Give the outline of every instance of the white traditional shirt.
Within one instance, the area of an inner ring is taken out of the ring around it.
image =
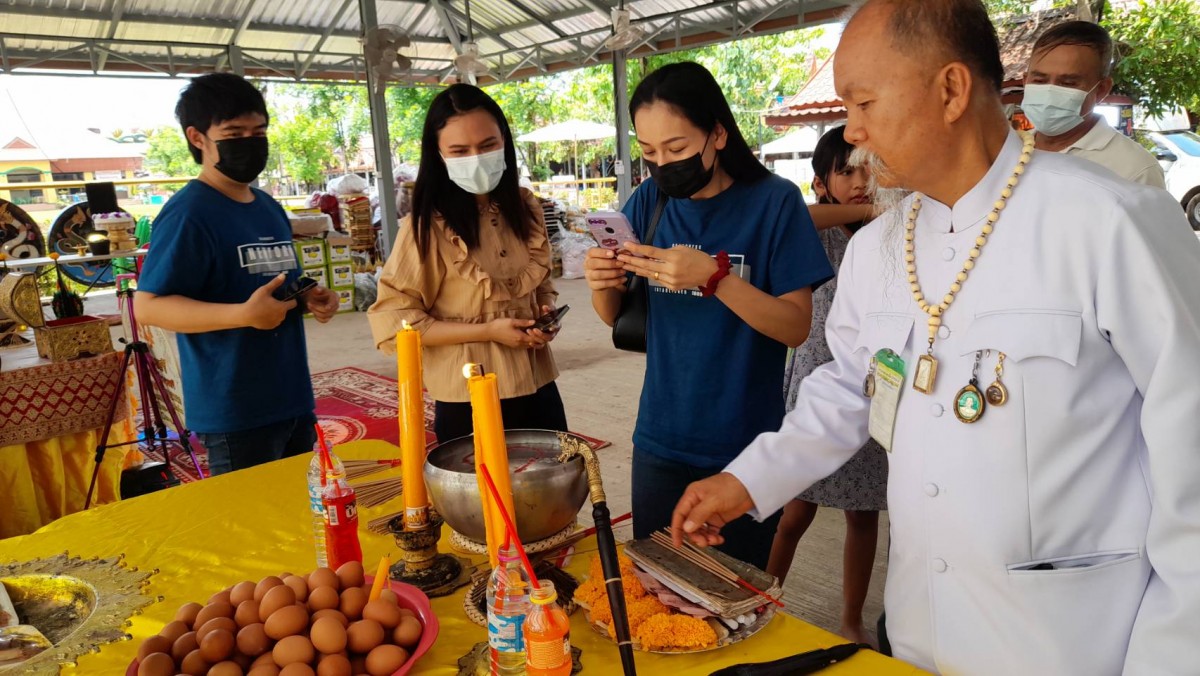
[[[1103,166],[1119,176],[1128,180],[1165,189],[1165,175],[1162,167],[1152,154],[1135,141],[1112,128],[1102,115],[1095,125],[1082,137],[1061,152],[1089,160]]]
[[[747,487],[761,519],[848,460],[867,438],[869,401],[862,392],[871,354],[888,347],[904,357],[907,369],[889,461],[890,558],[885,594],[888,636],[897,657],[944,674],[996,675],[1035,674],[1188,674],[1200,670],[1200,246],[1169,194],[1116,179],[1085,161],[1036,151],[962,289],[945,315],[933,352],[940,364],[931,396],[910,388],[918,357],[927,350],[927,317],[915,304],[902,265],[902,221],[910,203],[870,224],[851,240],[826,328],[834,361],[808,376],[780,432],[763,434],[726,468]],[[925,197],[915,231],[916,267],[927,299],[938,303],[953,281],[1019,158],[1022,142],[1014,132],[986,176],[951,208]],[[963,424],[952,413],[956,393],[969,382],[977,351],[983,351],[979,389],[990,384],[999,351],[1007,354],[1003,379],[1011,395],[1004,406],[989,406],[975,424]]]

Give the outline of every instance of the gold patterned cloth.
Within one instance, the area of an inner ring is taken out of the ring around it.
[[[286,571],[304,573],[315,567],[305,479],[309,458],[300,455],[71,515],[31,535],[0,541],[0,563],[9,559],[51,556],[69,548],[75,555],[111,557],[123,553],[127,565],[147,570],[158,569],[146,593],[164,598],[132,618],[133,641],[103,645],[96,655],[83,655],[77,666],[64,668],[63,675],[123,675],[143,639],[159,631],[186,601],[204,602],[217,591],[243,580],[256,580]],[[637,654],[638,673],[680,676],[706,676],[718,668],[744,662],[765,661],[846,642],[837,636],[782,613],[757,635],[726,649],[690,655]],[[418,675],[452,676],[458,673],[456,661],[477,643],[486,640],[486,630],[472,623],[462,610],[465,589],[431,601],[441,628],[436,642],[411,673]],[[590,628],[581,612],[572,616],[571,643],[581,649],[586,674],[619,674],[619,657],[616,645]],[[925,671],[867,650],[828,670],[828,676],[915,676]],[[399,457],[399,449],[382,441],[359,441],[336,448],[341,459],[383,459]],[[366,568],[373,571],[382,554],[399,555],[392,538],[371,533],[364,526],[359,532]],[[577,577],[584,576],[596,545],[594,537],[582,541],[568,570]],[[402,508],[399,500],[359,511],[360,525]],[[444,530],[440,548],[449,553],[449,529]],[[469,556],[475,563],[486,561],[486,556]]]
[[[104,423],[109,407],[116,392],[116,377],[123,362],[123,353],[112,352],[101,356],[57,363],[44,363],[0,373],[0,447],[58,437],[101,427]],[[124,420],[128,413],[123,397],[119,403],[114,423]]]

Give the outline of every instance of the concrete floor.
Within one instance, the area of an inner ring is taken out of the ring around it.
[[[612,348],[609,329],[597,318],[590,305],[590,293],[584,280],[557,280],[560,302],[572,305],[559,337],[553,343],[554,353],[561,374],[558,383],[572,430],[610,441],[614,444],[601,452],[601,461],[611,512],[614,517],[630,510],[631,439],[645,367],[645,357]],[[790,613],[835,633],[840,625],[841,595],[841,551],[844,538],[844,519],[837,511],[822,509],[800,545],[785,587],[784,601]],[[353,366],[394,378],[395,359],[375,351],[365,313],[342,314],[326,325],[307,320],[310,369],[315,372]],[[881,516],[881,541],[864,616],[870,626],[882,611],[882,592],[886,568],[887,514]],[[88,296],[89,313],[116,313],[115,297],[109,295]],[[631,537],[627,526],[617,531],[618,539]],[[584,508],[580,521],[590,521],[590,508]]]

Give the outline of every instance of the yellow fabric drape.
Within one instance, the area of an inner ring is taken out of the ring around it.
[[[93,468],[96,447],[101,441],[102,428],[44,440],[0,447],[0,539],[31,533],[54,520],[83,509]],[[132,446],[108,449],[103,462],[93,503],[102,504],[119,500],[120,475],[129,455],[138,455]],[[109,441],[110,446],[131,441],[136,433],[129,419],[113,426]]]
[[[172,619],[179,606],[192,600],[202,602],[226,586],[288,571],[302,574],[315,566],[305,480],[309,457],[295,457],[81,512],[59,520],[31,535],[0,541],[0,561],[50,556],[66,550],[83,557],[125,555],[127,564],[143,569],[158,569],[145,593],[165,598],[132,620],[133,641],[105,645],[98,654],[82,656],[77,667],[64,667],[62,674],[122,674],[135,656],[139,643]],[[844,643],[843,639],[789,616],[780,615],[755,637],[721,650],[691,655],[667,656],[637,653],[638,673],[704,676],[721,667],[743,662],[772,660],[803,651]],[[486,641],[486,630],[467,620],[462,609],[464,589],[432,602],[441,625],[438,641],[412,673],[450,676],[457,673],[456,661],[476,643]],[[571,642],[582,649],[587,674],[620,674],[617,646],[588,627],[581,611],[572,616]],[[828,676],[898,676],[924,673],[914,667],[869,651],[827,670]],[[398,448],[383,442],[363,440],[336,449],[341,458],[381,459],[398,457]],[[397,553],[391,537],[375,535],[360,529],[365,568],[372,572],[383,553]],[[362,509],[359,523],[402,509],[399,499],[381,507]],[[590,554],[577,556],[568,569],[578,577],[586,573]],[[579,550],[595,549],[594,538],[579,544]],[[448,539],[443,538],[442,551],[449,551]],[[394,469],[384,476],[399,476]]]

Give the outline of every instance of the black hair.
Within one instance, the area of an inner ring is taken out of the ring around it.
[[[825,187],[825,195],[819,198],[818,203],[827,204],[835,204],[839,203],[832,195],[829,188],[831,175],[842,170],[848,165],[854,146],[844,139],[844,126],[837,126],[827,131],[819,140],[814,149],[811,162],[815,178],[820,178]]]
[[[1069,21],[1052,27],[1039,36],[1031,53],[1037,55],[1065,45],[1088,47],[1097,53],[1101,64],[1101,78],[1108,77],[1111,73],[1113,64],[1114,46],[1108,31],[1097,24],[1086,21]]]
[[[964,63],[974,75],[991,86],[998,95],[1003,87],[1004,72],[996,30],[981,0],[889,0],[892,10],[889,22],[892,43],[899,50],[909,54],[932,47],[938,47],[953,60]]]
[[[434,98],[426,115],[422,134],[420,163],[413,193],[412,207],[414,235],[422,257],[428,254],[431,229],[436,215],[442,217],[448,226],[471,250],[479,247],[479,214],[476,197],[460,187],[450,179],[439,149],[438,134],[452,117],[476,110],[483,110],[494,118],[502,134],[506,168],[497,186],[490,194],[511,230],[523,240],[528,240],[534,228],[535,218],[521,196],[518,175],[514,139],[505,115],[497,103],[479,87],[461,83],[452,85]]]
[[[770,175],[769,171],[758,159],[745,141],[723,92],[711,73],[701,65],[693,62],[680,62],[661,67],[645,77],[635,90],[629,104],[630,118],[634,120],[639,109],[659,101],[669,105],[705,133],[711,133],[719,122],[727,134],[726,147],[718,151],[719,163],[724,172],[736,181],[754,182]]]
[[[260,114],[269,121],[269,115],[262,93],[252,84],[240,76],[228,73],[211,73],[193,79],[181,93],[175,109],[175,114],[186,138],[187,128],[192,127],[205,134],[211,126],[249,114]],[[200,149],[187,141],[188,148],[197,164],[202,163],[202,154]]]

